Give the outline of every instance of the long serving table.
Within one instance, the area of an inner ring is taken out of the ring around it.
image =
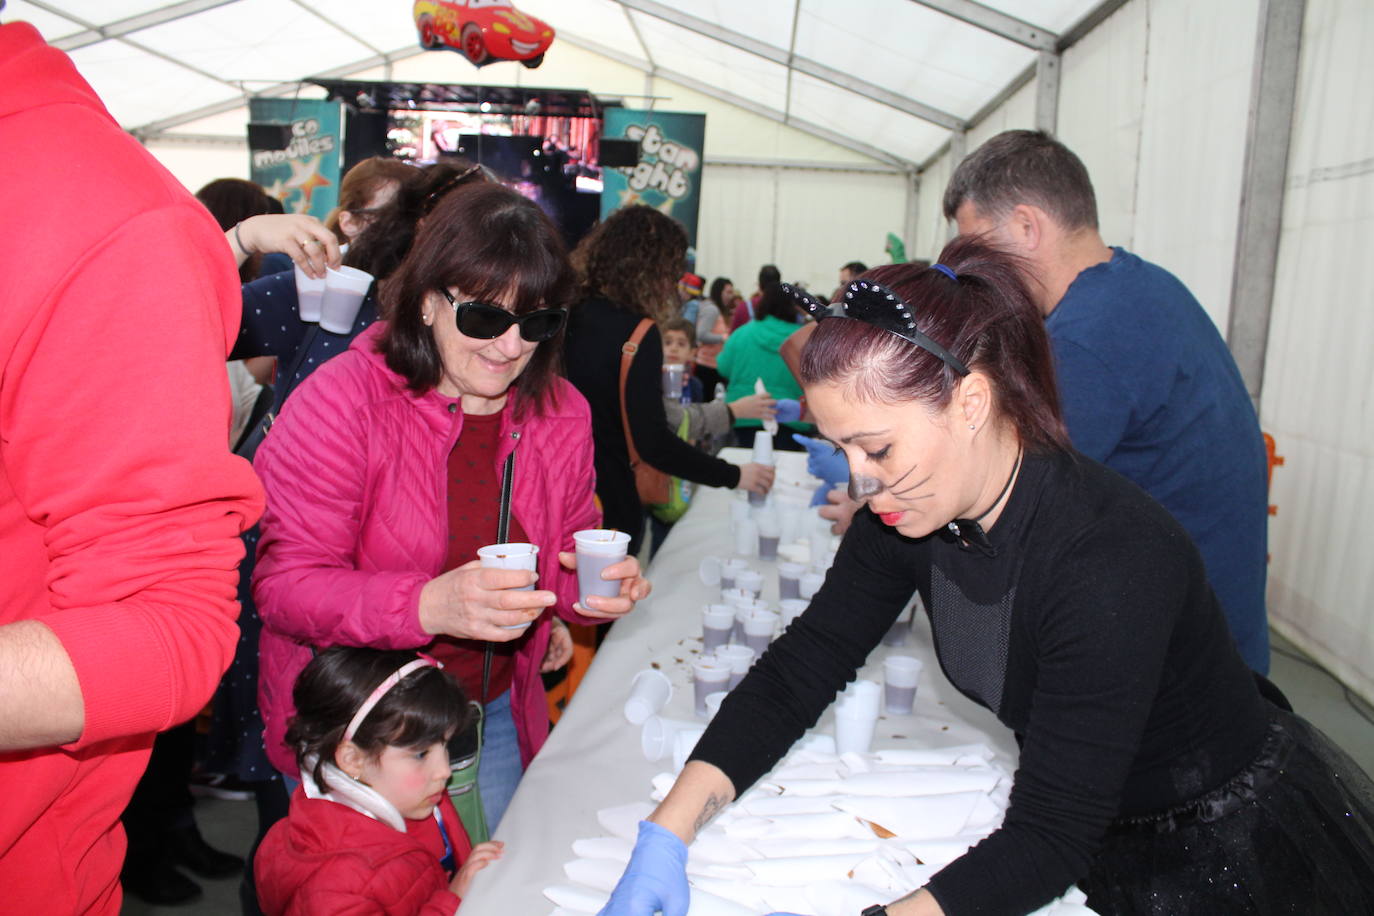
[[[465,916],[543,916],[555,908],[542,892],[549,885],[568,883],[562,865],[571,859],[574,839],[604,835],[596,813],[601,809],[648,801],[653,777],[671,767],[667,761],[649,762],[640,749],[641,727],[628,723],[622,711],[632,677],[640,670],[655,665],[672,679],[674,693],[661,715],[679,720],[693,720],[691,660],[700,654],[701,609],[718,599],[718,590],[703,585],[697,570],[702,556],[731,556],[730,491],[698,488],[689,512],[676,524],[647,572],[654,588],[651,597],[614,626],[564,714],[525,775],[495,836],[507,844],[502,858],[477,875],[460,911]],[[925,615],[918,612],[904,646],[876,648],[860,676],[882,683],[882,660],[890,653],[913,655],[924,662],[913,715],[881,717],[872,747],[933,749],[981,743],[993,751],[993,763],[1013,772],[1017,754],[1013,737],[990,713],[960,695],[939,672]],[[779,479],[798,487],[805,480],[804,454],[779,453]],[[776,562],[754,559],[750,562],[764,577],[763,599],[777,602]],[[814,732],[833,734],[833,712],[827,710]],[[721,455],[737,463],[749,460],[748,451],[727,448]]]

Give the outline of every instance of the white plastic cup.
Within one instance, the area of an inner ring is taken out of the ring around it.
[[[754,650],[744,645],[728,645],[717,649],[716,657],[729,663],[731,670],[731,675],[729,680],[728,689],[733,689],[744,677],[754,660],[755,656]]]
[[[662,373],[663,393],[665,397],[676,401],[681,399],[683,392],[683,386],[685,367],[682,363],[664,363]]]
[[[805,564],[784,560],[780,560],[777,567],[779,586],[779,599],[785,601],[800,598],[800,580],[807,570]]]
[[[770,611],[750,611],[743,621],[743,628],[744,644],[753,650],[759,657],[765,652],[773,639],[780,617],[777,613]]]
[[[755,599],[752,594],[739,588],[721,589],[721,603],[733,607],[750,606]]]
[[[591,596],[614,597],[619,595],[621,586],[620,580],[606,580],[601,578],[601,574],[605,569],[626,557],[630,536],[624,532],[602,529],[590,529],[574,532],[579,593],[579,601],[583,608],[587,608],[586,599]]]
[[[641,748],[648,761],[658,761],[672,754],[675,739],[680,732],[694,733],[698,738],[705,728],[694,722],[663,718],[658,716],[650,716],[643,724],[641,732]]]
[[[730,503],[730,515],[732,524],[751,518],[751,512],[750,505],[747,493],[737,493]]]
[[[779,602],[782,628],[785,629],[809,607],[809,601],[797,598],[798,599],[785,599]]]
[[[870,750],[877,722],[877,714],[857,707],[852,704],[841,703],[835,710],[835,737],[836,753],[842,755],[846,753],[867,754]]]
[[[706,717],[707,713],[705,699],[710,694],[728,690],[732,672],[730,663],[717,655],[695,658],[692,663],[694,690],[694,712],[700,717]]]
[[[481,568],[537,571],[537,560],[539,549],[537,545],[526,543],[506,543],[483,546],[477,550]],[[519,587],[514,590],[533,590],[535,584]]]
[[[778,516],[781,530],[781,535],[784,540],[792,540],[801,536],[805,516],[809,505],[793,498],[778,498],[777,503]]]
[[[736,574],[734,582],[737,589],[750,594],[754,597],[758,597],[762,591],[763,577],[759,572],[746,568]]]
[[[625,717],[632,724],[639,725],[662,709],[672,696],[672,685],[668,677],[659,670],[650,668],[639,671],[632,680],[629,693],[624,708]]]
[[[825,574],[814,569],[810,569],[801,576],[798,581],[799,598],[810,601],[825,582]]]
[[[325,288],[326,277],[314,278],[307,275],[299,266],[295,266],[294,270],[299,316],[302,321],[309,322],[319,322],[321,315],[321,306]]]
[[[906,715],[912,712],[917,686],[923,663],[914,657],[901,655],[890,655],[884,661],[884,709],[887,713],[895,715]]]
[[[537,571],[538,546],[526,543],[506,543],[482,546],[477,551],[481,568],[509,569]],[[523,623],[501,626],[505,629],[522,630],[530,626],[533,621]],[[534,590],[534,583],[529,585],[511,589],[513,590]]]
[[[704,728],[697,728],[693,730],[682,730],[675,733],[671,752],[671,756],[674,772],[679,772],[683,769],[691,754],[704,732]]]
[[[758,548],[758,528],[756,523],[751,517],[733,522],[734,552],[737,556],[748,557],[756,555]]]
[[[718,712],[723,701],[728,694],[728,691],[720,691],[706,696],[705,703],[708,721],[712,720]]]
[[[725,603],[734,608],[735,620],[729,641],[740,644],[745,642],[744,622],[750,614],[758,612],[765,612],[772,610],[767,603],[755,598],[735,598]]]
[[[703,653],[712,653],[719,647],[727,644],[734,626],[735,612],[733,606],[718,604],[713,604],[706,607],[703,612]]]
[[[766,430],[760,429],[755,431],[752,449],[752,462],[773,467],[775,462],[774,457],[773,438]]]
[[[878,715],[882,697],[882,687],[875,681],[862,679],[856,681],[847,688],[845,692],[846,701],[853,708],[861,710],[867,714]]]
[[[348,334],[351,330],[363,300],[373,281],[373,276],[367,272],[351,267],[344,266],[337,269],[327,268],[323,295],[320,307],[319,324],[322,329],[338,334]]]
[[[700,562],[698,568],[699,577],[704,585],[726,589],[735,587],[735,576],[741,571],[749,568],[747,559],[739,557],[721,558],[713,556],[706,556]]]

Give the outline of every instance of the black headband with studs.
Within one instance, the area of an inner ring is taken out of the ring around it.
[[[841,300],[836,307],[824,302],[804,290],[785,283],[781,286],[796,302],[818,321],[832,317],[844,317],[859,320],[889,332],[936,356],[960,376],[968,376],[969,370],[965,364],[938,343],[917,329],[910,307],[902,298],[879,284],[866,280],[855,280],[845,287]]]

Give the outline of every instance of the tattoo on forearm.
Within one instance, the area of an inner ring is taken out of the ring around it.
[[[694,833],[700,832],[729,802],[729,798],[723,795],[717,795],[713,793],[706,800],[693,826]]]

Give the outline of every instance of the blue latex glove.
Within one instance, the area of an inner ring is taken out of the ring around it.
[[[801,406],[799,401],[795,399],[786,398],[775,401],[776,421],[781,422],[798,422],[801,417]]]
[[[807,469],[810,474],[826,482],[828,490],[836,484],[849,482],[849,469],[846,458],[842,452],[837,453],[833,445],[828,442],[799,434],[793,434],[793,440],[804,447],[808,453]]]
[[[636,844],[626,869],[607,903],[597,916],[652,916],[660,911],[665,916],[687,916],[690,894],[685,871],[687,849],[680,839],[669,830],[651,822],[641,820]]]

